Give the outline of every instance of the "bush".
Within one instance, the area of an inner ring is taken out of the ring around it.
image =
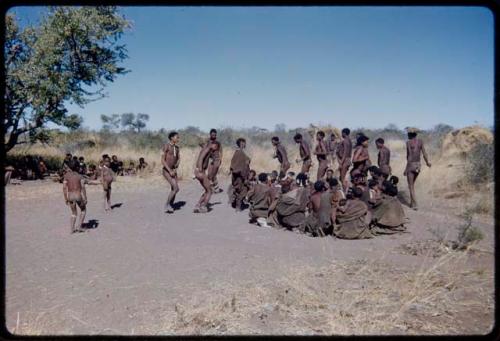
[[[471,184],[478,185],[488,183],[493,181],[494,169],[493,163],[494,159],[494,155],[493,144],[480,144],[475,146],[467,156],[466,160],[465,169],[465,176],[467,181]]]
[[[483,239],[484,238],[483,234],[479,228],[472,226],[472,222],[474,214],[472,209],[468,208],[460,216],[463,220],[463,224],[457,227],[459,233],[457,238],[458,244],[459,249],[465,248],[475,242]]]

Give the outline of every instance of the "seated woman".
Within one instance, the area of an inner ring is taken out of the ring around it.
[[[374,203],[372,210],[372,216],[371,220],[372,228],[372,232],[376,234],[391,234],[404,231],[407,229],[404,225],[407,221],[403,208],[400,202],[397,198],[397,188],[389,181],[384,181],[382,187],[382,193],[381,198]]]
[[[352,199],[348,199],[345,205],[339,206],[336,214],[336,218],[338,225],[335,226],[333,233],[337,238],[346,239],[360,239],[373,238],[374,235],[370,232],[369,227],[366,221],[366,216],[368,212],[368,207],[361,199],[363,192],[360,188],[354,187],[351,189],[352,195]]]

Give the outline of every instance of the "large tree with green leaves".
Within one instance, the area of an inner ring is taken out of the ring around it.
[[[69,102],[83,107],[86,103],[103,97],[106,84],[115,80],[116,76],[128,72],[120,63],[127,58],[125,46],[119,43],[119,39],[131,23],[119,14],[116,7],[84,7],[51,7],[37,27],[29,26],[21,30],[15,17],[9,13],[6,18],[6,35],[4,50],[6,82],[5,93],[5,132],[4,147],[8,153],[16,144],[44,139],[46,124],[51,123],[73,129],[79,127],[82,121],[81,117],[69,113],[65,107]],[[20,138],[28,135],[29,139]]]

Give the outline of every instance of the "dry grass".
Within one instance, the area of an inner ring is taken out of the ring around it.
[[[493,323],[493,276],[491,272],[479,272],[465,271],[464,265],[469,253],[449,251],[436,259],[424,261],[418,269],[395,268],[382,260],[360,261],[352,263],[335,263],[323,268],[292,268],[289,276],[272,282],[255,284],[239,287],[225,284],[208,292],[196,293],[190,301],[176,303],[170,311],[165,311],[162,325],[141,326],[140,334],[204,334],[298,334],[302,335],[317,334],[323,335],[414,334],[487,334]],[[470,318],[473,313],[486,312],[487,320],[458,324],[455,319]],[[477,291],[478,287],[486,290]]]

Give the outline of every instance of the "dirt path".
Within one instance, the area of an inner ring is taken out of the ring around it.
[[[63,204],[61,184],[33,182],[6,188],[6,314],[8,330],[24,333],[75,334],[99,333],[112,334],[134,334],[145,323],[154,323],[162,318],[162,312],[199,293],[225,285],[236,286],[242,283],[269,281],[291,273],[297,268],[305,266],[321,268],[333,262],[351,262],[364,259],[380,259],[396,266],[417,267],[423,262],[423,256],[407,255],[397,251],[401,245],[434,238],[427,227],[444,228],[454,234],[458,219],[454,211],[424,206],[417,212],[407,210],[410,221],[407,234],[379,237],[370,240],[346,241],[330,238],[312,238],[286,231],[261,228],[248,224],[248,212],[236,213],[227,203],[227,195],[223,193],[212,196],[213,210],[207,214],[193,214],[192,209],[202,190],[196,182],[183,182],[177,200],[187,203],[173,215],[164,214],[162,208],[166,197],[165,184],[160,178],[153,181],[124,179],[115,184],[111,203],[120,205],[111,212],[105,213],[102,206],[100,186],[88,186],[89,205],[86,221],[93,220],[97,226],[84,233],[69,235],[69,209]],[[477,223],[487,237],[479,245],[486,250],[493,250],[493,221]],[[490,272],[493,268],[493,256],[487,252],[470,260],[472,267],[481,267]],[[483,321],[486,326],[492,321]]]

